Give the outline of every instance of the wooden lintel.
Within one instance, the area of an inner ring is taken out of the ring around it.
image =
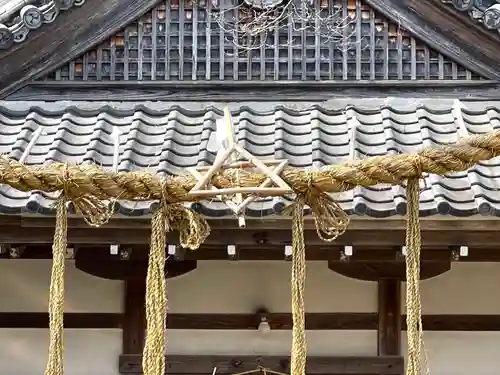
[[[260,82],[222,81],[200,82],[170,81],[132,82],[128,81],[84,82],[41,82],[33,83],[9,96],[7,100],[77,100],[130,101],[145,100],[213,102],[264,101],[316,102],[338,98],[353,97],[359,98],[388,97],[426,98],[433,97],[456,99],[491,100],[500,98],[500,83],[493,81],[422,80],[418,81],[360,81],[352,82],[326,81],[296,82],[290,81]]]
[[[368,281],[377,281],[388,278],[406,281],[406,266],[404,261],[385,260],[375,261],[376,260],[368,261],[333,261],[329,260],[328,265],[329,269],[342,275],[354,279]],[[449,259],[446,261],[421,261],[420,268],[420,280],[426,280],[440,275],[451,270],[451,260]]]
[[[347,246],[373,248],[401,247],[405,242],[405,230],[392,230],[389,235],[385,230],[365,230],[361,236],[358,231],[349,230],[332,243],[326,243],[319,239],[315,230],[310,229],[305,231],[304,235],[307,246],[316,246],[330,249],[334,246]],[[131,245],[150,244],[150,228],[144,228],[137,229],[131,228],[126,230],[115,228],[68,228],[68,243],[75,245],[108,245],[112,244]],[[422,230],[422,247],[427,248],[446,248],[454,246],[467,246],[471,249],[478,248],[496,248],[500,238],[500,232],[496,231],[453,230],[431,231]],[[229,229],[212,230],[212,234],[204,242],[205,246],[236,244],[240,246],[254,246],[258,244],[265,244],[270,247],[291,244],[292,239],[291,228],[286,229],[264,230],[265,236],[261,235],[260,231]],[[0,231],[0,243],[13,244],[51,244],[53,240],[53,230],[41,227],[25,228],[12,226]],[[179,244],[177,233],[169,233],[168,244]],[[259,234],[259,240],[255,237]]]
[[[392,355],[401,355],[401,335],[402,331],[401,306],[401,281],[396,279],[383,279],[378,281],[378,342],[377,352],[379,356]]]
[[[167,355],[166,374],[211,374],[214,368],[217,368],[217,374],[227,375],[256,369],[260,366],[279,372],[290,373],[290,358],[285,356],[205,356]],[[374,356],[340,357],[317,357],[309,356],[307,360],[306,374],[312,375],[402,375],[404,371],[404,361],[402,356],[394,356],[378,357]],[[121,355],[119,361],[119,370],[121,374],[141,374],[142,355]]]
[[[444,219],[436,218],[421,218],[421,230],[430,232],[451,231],[460,232],[464,231],[485,232],[497,231],[500,222],[500,218],[493,217],[480,219],[470,218],[448,218]],[[348,231],[381,231],[385,232],[402,231],[406,230],[406,222],[404,218],[385,219],[381,218],[369,219],[353,217],[349,224]],[[40,217],[26,217],[2,215],[0,221],[0,226],[19,226],[23,228],[54,228],[55,222],[55,217],[48,216]],[[287,218],[277,218],[253,219],[248,217],[246,231],[264,231],[274,229],[291,230],[291,220]],[[109,222],[102,226],[102,229],[151,229],[151,216],[142,218],[112,218]],[[238,223],[232,218],[220,219],[206,218],[212,230],[239,229]],[[68,219],[68,227],[78,229],[90,229],[88,224],[81,218],[73,217]],[[314,221],[307,216],[303,226],[307,230],[315,229]]]
[[[259,321],[255,314],[211,314],[193,313],[189,314],[175,313],[167,314],[167,328],[181,330],[241,330],[256,331]],[[423,316],[424,331],[500,332],[500,315],[483,315],[438,314]],[[378,316],[376,312],[370,313],[346,312],[335,312],[331,313],[306,313],[306,330],[322,331],[335,330],[355,330],[372,331],[377,330]],[[121,328],[125,323],[122,313],[73,313],[65,313],[64,320],[65,328],[80,329],[112,329]],[[27,329],[32,328],[48,328],[48,312],[1,312],[0,317],[0,329],[7,328]],[[292,318],[291,313],[269,313],[269,319],[271,330],[290,330],[292,325]],[[401,325],[403,332],[405,328],[406,316],[402,315],[401,320]]]
[[[75,263],[75,267],[84,272],[100,278],[112,280],[131,280],[136,279],[141,280],[145,278],[147,273],[148,263],[147,259],[131,260],[122,260],[117,257],[101,257],[99,260],[98,257],[93,258],[88,256],[80,256],[85,252],[81,252],[76,256]],[[174,259],[168,259],[165,264],[165,278],[173,278],[188,273],[196,269],[197,265],[197,260],[192,260],[178,261]]]
[[[372,281],[380,278],[401,275],[404,268],[404,262],[400,248],[357,247],[351,257],[346,261],[341,260],[342,246],[323,244],[321,245],[308,245],[305,258],[309,261],[329,261],[332,269],[347,276],[356,278],[359,274],[354,268],[358,267],[362,277]],[[121,275],[126,276],[127,269],[135,264],[139,267],[135,270],[131,270],[127,278],[137,278],[144,274],[149,250],[149,244],[130,245],[131,255],[126,261],[117,256],[110,255],[109,246],[94,244],[88,245],[73,245],[76,251],[77,266],[90,273],[100,277],[115,279],[123,279]],[[228,260],[227,245],[202,245],[197,251],[183,251],[182,257],[170,259],[178,263],[167,264],[167,277],[174,277],[190,271],[190,266],[187,261],[210,260]],[[446,271],[450,268],[450,262],[453,258],[451,247],[431,247],[423,249],[421,255],[424,273],[422,277],[429,278]],[[264,243],[251,246],[245,246],[237,245],[235,261],[264,261],[269,260],[280,261],[284,260],[284,246],[269,245]],[[486,248],[469,248],[467,256],[460,257],[458,262],[500,262],[500,252],[494,245]],[[52,259],[51,244],[32,244],[25,246],[22,256],[17,259]],[[101,276],[98,271],[106,266],[114,266],[121,270],[109,271],[104,270]],[[2,253],[0,259],[16,260],[9,257],[9,253]],[[351,274],[343,272],[351,268]],[[363,271],[361,267],[368,268],[368,272]],[[101,267],[93,263],[102,263]]]
[[[64,327],[71,329],[117,329],[122,327],[122,314],[116,313],[64,313]],[[46,312],[0,312],[0,329],[5,328],[28,329],[41,329],[48,328],[49,320],[49,314]]]

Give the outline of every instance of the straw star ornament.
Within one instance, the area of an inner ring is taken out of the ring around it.
[[[188,194],[194,196],[215,197],[225,203],[235,214],[238,218],[240,227],[245,227],[244,212],[246,207],[260,196],[280,196],[293,192],[286,182],[279,176],[287,164],[288,160],[260,160],[242,147],[235,140],[233,119],[227,106],[224,110],[224,122],[217,122],[216,136],[220,147],[213,165],[208,167],[196,167],[188,168],[188,172],[198,181]],[[222,170],[231,168],[243,171],[255,170],[265,175],[266,179],[258,186],[252,187],[243,187],[244,183],[240,183],[239,172],[235,177],[236,187],[220,189],[212,185],[211,181],[214,176]],[[245,161],[237,161],[239,155]]]

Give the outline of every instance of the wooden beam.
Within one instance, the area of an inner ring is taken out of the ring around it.
[[[121,328],[122,322],[122,314],[116,313],[64,313],[64,327],[71,329],[114,329]],[[14,328],[31,329],[36,328],[43,329],[48,328],[49,318],[48,313],[40,312],[0,312],[0,328]]]
[[[98,259],[93,259],[89,257],[82,257],[77,254],[75,262],[75,267],[79,270],[94,276],[110,280],[130,280],[137,279],[141,280],[145,278],[147,273],[148,263],[148,259],[130,260],[121,260],[118,256],[113,259],[110,257]],[[193,260],[177,261],[171,258],[166,261],[164,270],[166,278],[172,278],[189,273],[197,268],[197,261]]]
[[[463,231],[486,232],[497,231],[500,223],[500,218],[495,217],[479,218],[431,218],[421,218],[421,230],[433,232],[450,231]],[[372,231],[376,230],[385,232],[402,231],[406,230],[406,222],[404,218],[385,219],[381,218],[365,218],[353,217],[349,224],[348,231]],[[20,216],[0,215],[0,226],[17,226],[25,228],[41,227],[53,229],[55,225],[55,218],[50,216],[24,217]],[[291,220],[285,217],[258,219],[246,218],[247,225],[246,230],[256,231],[261,230],[263,234],[272,229],[291,230]],[[143,217],[141,218],[113,218],[101,228],[107,229],[151,229],[151,217]],[[237,221],[232,218],[222,219],[206,218],[212,230],[225,229],[240,229]],[[68,219],[68,228],[90,229],[89,225],[80,217],[73,217]],[[308,230],[315,229],[314,220],[306,217],[303,227]]]
[[[217,368],[217,374],[223,374],[228,375],[246,371],[257,370],[259,366],[276,371],[287,373],[290,371],[290,357],[282,356],[204,356],[167,355],[166,360],[166,374],[211,374],[214,368]],[[310,375],[402,375],[404,370],[404,358],[399,356],[389,357],[315,357],[309,356],[307,360],[306,373]],[[142,355],[121,355],[119,361],[119,370],[121,374],[142,374],[141,366],[142,362]]]
[[[160,1],[156,0],[86,0],[85,5],[60,14],[50,26],[31,32],[28,39],[24,43],[16,44],[11,48],[0,54],[0,80],[2,84],[0,88],[0,100],[23,86],[36,77],[45,75],[56,68],[77,57],[100,43],[149,10]]]
[[[182,330],[244,330],[255,331],[259,325],[255,314],[211,314],[195,313],[189,314],[175,313],[167,314],[167,328]],[[500,315],[483,315],[437,314],[423,316],[424,331],[458,331],[481,332],[500,332]],[[378,313],[335,312],[333,313],[306,313],[306,329],[311,330],[358,330],[373,331],[378,329]],[[114,329],[124,327],[127,323],[121,313],[65,313],[65,327],[75,329],[91,329],[95,328],[108,329]],[[38,328],[43,329],[48,328],[48,314],[44,312],[0,312],[0,328]],[[291,330],[292,324],[292,318],[291,313],[270,313],[269,320],[272,330]],[[401,318],[401,325],[403,332],[406,328],[406,318],[403,314]]]
[[[388,278],[406,281],[406,266],[404,261],[400,260],[380,260],[362,261],[358,260],[354,261],[335,261],[329,260],[328,265],[329,269],[344,276],[358,280],[371,281],[377,281]],[[445,261],[422,261],[420,265],[420,279],[425,280],[435,277],[447,272],[451,269],[451,260]],[[376,252],[374,249],[372,253]]]
[[[145,294],[146,288],[145,279],[135,279],[125,281],[124,286],[124,312],[122,330],[122,354],[141,354],[144,346],[145,338],[146,317],[145,310]]]
[[[401,336],[402,330],[401,325],[402,321],[401,316],[401,281],[396,279],[383,279],[378,282],[378,342],[377,351],[379,356],[394,355],[401,355]]]
[[[108,101],[112,100],[129,101],[146,100],[211,102],[216,101],[294,101],[314,102],[346,97],[367,98],[392,96],[397,97],[426,98],[434,96],[442,98],[459,99],[491,100],[500,98],[500,84],[495,81],[470,81],[444,80],[438,81],[422,80],[420,81],[367,81],[345,82],[332,81],[292,82],[287,81],[263,82],[214,81],[208,82],[160,81],[140,82],[118,81],[94,82],[43,82],[31,83],[26,87],[10,95],[7,100],[45,100],[49,101],[62,100],[97,100]]]
[[[167,324],[169,328],[182,329],[208,330],[212,329],[217,330],[257,330],[260,320],[258,314],[169,314],[167,317]],[[310,313],[306,314],[306,330],[373,330],[376,326],[377,318],[375,313]],[[292,317],[291,313],[271,313],[266,316],[272,330],[292,330]]]
[[[335,241],[330,244],[319,239],[315,230],[306,230],[304,234],[307,246],[317,246],[326,249],[338,246],[349,246],[369,248],[389,248],[394,247],[401,248],[405,241],[405,230],[392,230],[389,236],[387,231],[379,230],[365,230],[361,236],[358,232],[349,230]],[[68,243],[75,245],[109,245],[114,244],[129,245],[150,244],[150,229],[130,229],[126,230],[113,228],[68,228]],[[462,231],[450,230],[437,232],[422,230],[422,247],[427,248],[444,248],[466,246],[470,248],[496,248],[500,238],[500,231]],[[211,234],[204,243],[205,246],[236,244],[242,248],[246,246],[265,245],[269,247],[283,247],[292,242],[291,229],[265,231],[263,236],[255,237],[263,233],[244,229],[219,229]],[[11,244],[51,244],[53,240],[53,230],[47,230],[47,228],[35,227],[29,229],[11,226],[0,231],[0,243]],[[170,244],[179,244],[177,233],[169,233],[168,240]]]
[[[379,11],[427,44],[435,50],[452,59],[458,61],[467,68],[481,75],[485,78],[495,80],[500,80],[500,57],[497,52],[500,41],[500,35],[488,30],[481,25],[472,21],[467,14],[456,11],[450,6],[439,0],[366,0],[366,4]]]
[[[307,246],[306,257],[307,261],[329,261],[330,269],[350,277],[363,277],[367,280],[376,281],[382,277],[397,277],[404,278],[402,271],[405,265],[400,248],[396,247],[391,249],[375,247],[357,247],[348,260],[341,260],[342,246],[323,244],[316,244]],[[123,261],[118,255],[114,256],[109,253],[109,246],[93,244],[87,245],[72,245],[76,252],[77,267],[95,276],[116,279],[124,279],[127,272],[131,272],[130,277],[140,277],[144,274],[150,245],[130,245],[131,255],[129,259]],[[428,247],[423,249],[421,255],[423,266],[423,277],[428,278],[449,270],[450,266],[450,261],[463,263],[474,262],[500,262],[500,252],[496,246],[492,245],[484,248],[470,248],[467,256],[454,259],[453,253],[454,249],[450,247]],[[185,251],[182,260],[171,259],[167,267],[168,276],[173,277],[183,274],[195,268],[195,264],[188,261],[195,262],[199,260],[227,260],[227,245],[223,244],[202,245],[197,251]],[[284,260],[284,246],[261,244],[242,246],[238,245],[238,261],[277,261]],[[51,244],[30,244],[24,247],[20,258],[11,258],[9,253],[0,254],[0,259],[14,261],[18,259],[52,259]],[[118,268],[108,271],[101,269],[107,266]],[[132,271],[128,270],[136,264],[138,269]]]

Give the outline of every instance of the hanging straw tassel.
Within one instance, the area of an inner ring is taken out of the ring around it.
[[[144,375],[164,375],[165,371],[165,356],[166,342],[165,338],[166,328],[166,311],[167,307],[166,284],[164,272],[166,257],[165,253],[166,241],[166,222],[167,218],[165,206],[163,204],[154,214],[152,221],[152,230],[149,259],[146,284],[146,336],[142,363]]]
[[[305,328],[305,313],[304,298],[306,274],[306,263],[304,237],[304,228],[303,219],[304,201],[299,196],[293,206],[292,216],[293,220],[292,226],[292,274],[291,278],[292,288],[292,316],[293,320],[292,337],[291,362],[291,375],[305,375],[307,355],[307,348]]]
[[[317,234],[324,241],[331,242],[344,233],[349,223],[349,218],[337,202],[329,196],[315,188],[312,182],[312,173],[308,177],[308,189],[304,192],[298,192],[294,203],[284,212],[292,215],[292,273],[291,278],[292,300],[292,317],[293,321],[291,359],[291,375],[306,375],[307,348],[305,326],[305,303],[304,299],[306,276],[306,253],[304,238],[304,208],[306,204],[310,207],[315,223]]]
[[[407,331],[408,351],[408,355],[406,375],[421,375],[421,362],[423,346],[423,328],[421,314],[421,306],[419,285],[420,275],[420,263],[421,241],[419,214],[419,179],[415,178],[409,180],[406,188],[408,210],[407,214],[406,241],[406,280]],[[429,371],[426,354],[424,349],[424,355],[427,374]]]
[[[180,243],[183,248],[195,250],[203,243],[210,233],[210,228],[205,220],[198,214],[180,204],[170,204],[167,189],[167,179],[162,179],[162,190],[163,198],[158,209],[153,216],[149,259],[146,283],[146,294],[145,298],[146,308],[146,335],[142,365],[144,375],[165,375],[166,327],[167,301],[166,281],[164,272],[166,259],[165,249],[166,245],[166,233],[175,230],[179,231]]]
[[[53,253],[53,258],[49,297],[49,329],[50,339],[48,361],[44,375],[62,375],[64,371],[63,364],[64,301],[64,283],[65,261],[65,255],[67,247],[67,216],[66,199],[63,193],[56,202],[56,224],[53,245],[52,249]]]

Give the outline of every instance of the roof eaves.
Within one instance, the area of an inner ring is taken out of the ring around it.
[[[490,1],[477,1],[469,0],[465,1],[449,0],[442,0],[443,3],[452,5],[456,10],[463,12],[467,12],[471,19],[484,25],[484,27],[490,30],[500,32],[500,3],[496,0],[492,5]]]
[[[18,0],[5,0],[0,2],[0,50],[6,50],[17,44],[24,42],[27,38],[30,31],[38,29],[43,25],[53,23],[61,11],[66,11],[74,7],[82,6],[86,0],[45,0],[38,6],[31,4],[34,1]]]

